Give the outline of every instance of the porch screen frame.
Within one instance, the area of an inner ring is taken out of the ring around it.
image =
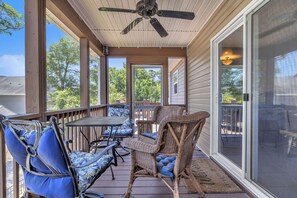
[[[164,91],[163,82],[163,75],[162,75],[164,71],[163,71],[164,69],[162,64],[131,64],[132,76],[131,75],[132,81],[131,80],[132,84],[132,88],[131,92],[132,96],[132,104],[136,103],[135,102],[135,85],[134,87],[135,79],[135,73],[136,75],[135,70],[138,68],[160,68],[161,70],[161,99],[160,104],[163,104],[163,89]]]

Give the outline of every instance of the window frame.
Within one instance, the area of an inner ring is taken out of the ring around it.
[[[173,74],[173,94],[176,95],[178,94],[178,78],[179,74],[178,76],[178,70],[176,70]],[[175,81],[176,79],[176,83]]]

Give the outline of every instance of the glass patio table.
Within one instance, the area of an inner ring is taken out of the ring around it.
[[[127,117],[121,117],[101,116],[98,117],[92,116],[88,117],[85,117],[71,122],[64,124],[68,127],[79,127],[80,131],[80,132],[86,140],[89,146],[89,149],[94,148],[95,148],[95,153],[97,148],[102,148],[110,144],[109,143],[109,142],[114,140],[114,136],[116,135],[118,128],[119,127],[129,118]],[[98,142],[102,141],[98,139],[95,127],[110,127],[111,131],[113,131],[114,127],[116,127],[115,132],[116,133],[110,133],[108,137],[107,138],[107,144],[98,146],[97,145]],[[97,139],[91,142],[90,142],[89,138],[86,136],[82,129],[84,127],[93,127],[95,133],[95,137]],[[122,159],[122,157],[116,150],[117,155],[121,157]]]
[[[100,116],[101,117],[89,116],[91,117],[86,117],[64,124],[68,127],[79,127],[80,132],[86,140],[88,144],[90,150],[91,148],[95,148],[95,154],[97,149],[98,148],[102,148],[108,146],[110,140],[114,140],[114,137],[119,127],[129,118],[127,117],[120,117]],[[111,132],[108,137],[106,145],[99,145],[98,147],[97,143],[99,143],[103,140],[98,139],[95,127],[111,127]],[[95,135],[96,140],[91,142],[88,138],[84,133],[82,129],[84,127],[93,127]],[[112,175],[112,179],[114,179],[114,175],[112,167],[110,166],[111,171]],[[118,153],[116,149],[115,150],[116,154],[123,159],[123,157]],[[116,129],[115,133],[112,133],[114,127],[116,127]]]

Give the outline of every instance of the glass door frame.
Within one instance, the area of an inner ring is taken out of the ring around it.
[[[219,124],[219,85],[218,87],[219,79],[219,58],[220,52],[219,47],[219,43],[235,31],[242,26],[243,28],[243,93],[247,93],[251,98],[251,64],[252,66],[251,57],[252,50],[251,41],[252,36],[251,25],[251,15],[267,3],[270,0],[254,0],[245,8],[219,32],[216,34],[210,42],[211,66],[210,73],[211,71],[211,101],[210,110],[211,114],[210,123],[210,157],[213,159],[232,175],[235,179],[252,192],[258,197],[273,197],[273,196],[251,180],[252,160],[252,137],[253,139],[251,124],[251,101],[243,101],[242,136],[242,167],[240,168],[223,155],[219,153],[219,138],[218,134]]]
[[[212,84],[211,113],[212,111],[211,128],[211,155],[215,160],[220,161],[227,166],[228,166],[234,175],[242,176],[244,172],[245,168],[246,160],[246,154],[245,150],[246,146],[246,134],[245,123],[246,102],[243,102],[243,109],[242,113],[243,115],[242,144],[242,166],[241,168],[236,165],[232,162],[225,156],[219,153],[219,137],[218,132],[220,128],[219,118],[219,114],[220,86],[217,84],[220,83],[220,76],[219,68],[221,65],[219,61],[220,53],[220,49],[219,45],[223,40],[229,36],[234,32],[241,27],[243,27],[243,41],[245,40],[245,27],[243,22],[244,20],[242,16],[235,20],[235,21],[222,31],[211,41],[211,52],[212,60],[211,67],[212,78],[211,80]],[[246,91],[246,79],[245,52],[246,47],[244,41],[243,44],[243,93],[247,92]]]

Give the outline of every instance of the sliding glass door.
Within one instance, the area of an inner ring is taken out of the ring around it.
[[[241,26],[234,30],[231,34],[222,40],[219,44],[219,58],[217,70],[218,70],[218,89],[219,93],[218,108],[219,113],[218,118],[218,152],[222,154],[239,167],[241,168],[242,164],[242,111],[243,79],[243,27]]]
[[[259,197],[270,197],[295,198],[297,194],[297,73],[297,0],[263,0],[261,1],[253,1],[247,11],[233,21],[212,40],[212,139],[211,156]]]
[[[297,151],[296,147],[297,143],[297,1],[287,0],[271,0],[256,12],[250,15],[251,33],[251,74],[250,78],[251,82],[251,112],[252,156],[251,179],[259,185],[278,197],[292,198],[297,196]]]

